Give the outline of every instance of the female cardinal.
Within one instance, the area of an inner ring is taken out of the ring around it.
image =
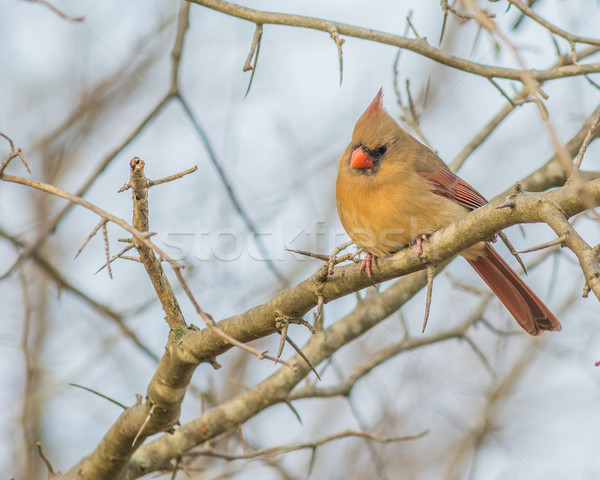
[[[356,123],[350,143],[340,161],[336,187],[337,208],[342,225],[355,244],[368,254],[361,267],[372,277],[371,261],[379,256],[388,256],[416,240],[418,251],[425,236],[448,224],[487,203],[486,199],[471,186],[454,174],[436,154],[402,129],[384,109],[381,89],[374,99]],[[487,242],[481,242],[461,252],[461,253],[497,296],[524,329],[531,335],[538,335],[542,330],[561,331],[561,325],[556,317]]]

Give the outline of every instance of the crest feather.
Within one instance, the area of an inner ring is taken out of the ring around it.
[[[384,110],[382,98],[383,96],[383,90],[381,87],[379,91],[373,100],[367,108],[365,112],[368,116],[374,116],[383,113]]]

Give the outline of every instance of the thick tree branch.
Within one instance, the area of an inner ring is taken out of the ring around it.
[[[173,435],[162,437],[140,448],[127,467],[126,479],[133,479],[166,467],[169,460],[247,420],[269,406],[289,400],[289,393],[311,370],[297,358],[298,370],[282,369],[264,381],[233,399],[205,413],[200,417],[179,428]],[[515,223],[543,221],[545,205],[558,204],[566,217],[587,209],[587,203],[579,197],[576,186],[568,186],[545,193],[521,194],[513,198],[514,208],[497,209],[500,202],[494,202],[471,213],[461,220],[435,233],[424,247],[426,256],[442,261],[478,241],[491,237],[495,231]],[[360,271],[358,266],[337,267],[324,284],[319,284],[316,275],[281,293],[268,302],[239,315],[220,321],[219,327],[242,341],[248,341],[275,332],[275,319],[283,313],[293,319],[300,317],[317,304],[317,290],[328,301],[343,295],[369,286],[370,282]],[[395,311],[426,284],[424,271],[406,276],[379,295],[361,300],[354,311],[327,329],[317,332],[302,349],[313,365],[318,365],[334,352],[381,321]],[[412,248],[404,250],[380,263],[374,274],[378,282],[425,268]],[[184,338],[183,343],[201,361],[204,354],[217,355],[231,347],[214,336],[208,328]],[[600,179],[585,184],[585,193],[600,203]],[[416,344],[427,343],[427,337],[415,340]]]

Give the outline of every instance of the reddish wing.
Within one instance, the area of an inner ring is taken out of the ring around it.
[[[427,180],[431,189],[434,193],[449,199],[470,209],[476,209],[488,203],[488,201],[471,186],[450,171],[445,169],[441,169],[435,172],[416,172],[421,176]]]

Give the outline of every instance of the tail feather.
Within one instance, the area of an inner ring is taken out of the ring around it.
[[[473,260],[467,260],[524,329],[531,335],[538,335],[543,330],[558,331],[562,329],[560,322],[550,310],[535,294],[493,248],[490,244],[486,242],[485,255]]]

